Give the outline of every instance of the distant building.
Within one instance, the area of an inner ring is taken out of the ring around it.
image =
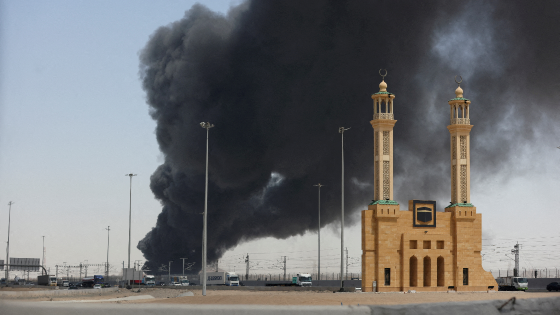
[[[399,204],[393,200],[393,128],[395,124],[393,109],[394,94],[387,92],[387,85],[383,80],[379,86],[380,91],[372,95],[374,110],[372,125],[374,129],[374,200],[362,214],[362,288],[363,292],[420,291],[447,291],[451,287],[458,291],[482,291],[499,288],[491,273],[482,268],[481,216],[470,202],[470,131],[469,106],[471,102],[463,97],[463,90],[459,87],[455,90],[456,97],[448,101],[451,110],[449,130],[451,138],[451,204],[445,208],[445,212],[436,212],[436,202],[428,200],[409,200],[407,210],[401,210]]]

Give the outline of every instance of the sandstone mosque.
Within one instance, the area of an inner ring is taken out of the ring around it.
[[[455,91],[456,97],[448,101],[450,108],[450,123],[447,127],[450,133],[451,195],[451,204],[445,208],[445,212],[436,212],[436,201],[426,200],[409,200],[407,210],[402,210],[393,197],[393,128],[396,122],[393,110],[395,95],[387,91],[387,85],[384,79],[386,71],[382,81],[379,85],[380,91],[372,95],[373,103],[373,118],[370,122],[374,130],[374,200],[362,214],[362,288],[363,292],[422,291],[482,291],[499,288],[491,273],[482,268],[481,216],[470,202],[470,131],[472,127],[469,116],[470,100],[463,97],[463,91],[459,85]]]

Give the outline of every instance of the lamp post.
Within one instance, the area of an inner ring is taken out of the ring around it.
[[[170,278],[170,266],[173,261],[169,261],[168,264],[168,282],[171,283]]]
[[[130,261],[131,243],[131,190],[132,178],[133,176],[137,176],[137,174],[133,174],[131,173],[129,174],[125,174],[125,176],[129,176],[130,178],[130,190],[129,217],[129,234],[128,253],[128,268],[130,268]]]
[[[183,269],[182,274],[184,278],[185,266],[185,260],[189,258],[180,258],[183,262]]]
[[[109,264],[108,260],[109,256],[109,239],[110,227],[109,225],[106,229],[108,233],[108,239],[107,252],[107,256],[106,273],[106,277],[108,280],[109,274]]]
[[[208,188],[208,143],[209,129],[215,126],[208,122],[201,122],[200,125],[207,130],[206,155],[206,165],[205,188],[205,198],[203,218],[203,255],[202,259],[203,277],[203,282],[202,295],[206,297],[206,270],[207,248],[207,210]]]
[[[44,242],[45,236],[42,236],[43,242],[43,249],[42,264],[43,268],[42,273],[43,274],[44,270],[43,272],[44,268],[45,253],[45,249]]]
[[[312,186],[318,187],[318,271],[317,280],[320,280],[320,189],[325,185],[323,185],[320,183],[317,184]]]
[[[339,127],[339,133],[341,134],[342,164],[341,188],[341,210],[342,208],[341,217],[341,255],[340,276],[341,280],[340,284],[342,290],[343,287],[343,278],[344,256],[344,147],[343,142],[344,136],[343,138],[344,131],[349,130],[350,128]]]
[[[9,241],[10,233],[11,215],[11,205],[15,203],[11,201],[8,203],[9,207],[9,219],[8,230],[7,249],[7,256],[5,265],[6,270],[5,273],[6,283],[9,283],[9,259],[9,245],[10,245]]]

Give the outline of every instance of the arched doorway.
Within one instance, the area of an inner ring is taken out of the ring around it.
[[[409,282],[410,287],[417,287],[417,281],[418,277],[417,272],[417,258],[414,256],[412,256],[409,261],[410,283]]]
[[[423,286],[426,287],[430,287],[431,285],[431,258],[427,256],[425,258],[424,256],[423,263],[424,277]]]
[[[437,286],[440,287],[446,286],[445,285],[445,271],[444,258],[441,256],[440,255],[437,259]]]

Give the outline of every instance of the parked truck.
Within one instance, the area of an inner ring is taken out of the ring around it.
[[[292,278],[291,282],[287,281],[269,282],[268,282],[264,285],[269,286],[312,286],[312,278],[310,274],[304,273],[300,273],[293,277]]]
[[[206,280],[207,285],[221,285],[234,286],[238,286],[240,285],[239,280],[239,276],[234,272],[225,272],[221,271],[223,272],[208,272],[207,275],[207,282]]]
[[[155,286],[155,276],[153,275],[145,275],[142,281],[142,285],[143,284],[147,286]]]
[[[498,290],[501,291],[514,291],[518,290],[525,291],[528,289],[528,280],[527,278],[519,277],[508,276],[506,277],[499,277],[496,279],[496,283],[497,281],[499,287]]]
[[[225,285],[230,286],[240,286],[239,277],[235,272],[227,272],[226,274],[226,278]]]
[[[38,276],[38,285],[52,286],[56,286],[57,284],[57,280],[56,276],[52,275],[40,275],[42,276]]]

